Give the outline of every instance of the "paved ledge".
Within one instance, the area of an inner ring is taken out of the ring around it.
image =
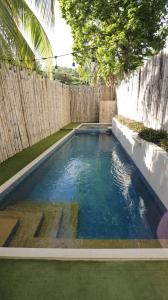
[[[4,248],[0,248],[0,258],[17,259],[33,259],[56,260],[64,260],[72,261],[70,260],[83,261],[85,260],[90,261],[100,261],[100,260],[104,261],[109,260],[124,261],[128,261],[133,260],[131,261],[150,260],[168,260],[168,249],[54,249],[20,248],[8,248],[2,247]]]

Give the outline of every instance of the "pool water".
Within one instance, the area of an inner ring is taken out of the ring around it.
[[[152,239],[156,238],[156,228],[162,213],[158,204],[150,190],[145,183],[138,170],[132,162],[115,137],[100,133],[98,134],[81,134],[75,135],[58,150],[54,152],[51,156],[16,188],[8,198],[8,201],[23,200],[27,200],[37,202],[62,203],[79,202],[78,238],[89,239]]]

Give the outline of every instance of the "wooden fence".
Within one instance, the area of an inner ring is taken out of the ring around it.
[[[78,87],[68,86],[56,81],[48,79],[27,70],[12,66],[4,63],[0,68],[0,162],[5,160],[26,148],[36,143],[40,140],[56,132],[61,128],[71,122],[99,122],[99,101],[113,99],[114,97],[114,88],[110,87],[100,87],[96,88],[88,87]]]
[[[153,57],[145,63],[143,67],[140,68],[132,74],[124,81],[123,80],[117,89],[117,99],[118,113],[126,117],[140,121],[143,121],[146,126],[151,127],[155,129],[164,129],[168,131],[168,54],[161,52],[161,53]]]
[[[101,86],[94,88],[95,87],[81,86],[77,86],[75,87],[71,87],[71,121],[74,122],[99,122],[99,103],[102,101],[115,101],[115,91],[114,86]]]
[[[2,64],[0,71],[0,163],[23,149],[36,143],[40,140],[48,136],[57,131],[71,121],[70,114],[70,92],[69,87],[62,84],[42,77],[34,72],[30,72],[24,69],[22,70],[18,67],[11,67],[6,64]]]

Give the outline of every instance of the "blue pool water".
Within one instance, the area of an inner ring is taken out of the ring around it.
[[[158,220],[160,219],[161,213],[152,193],[145,184],[139,172],[132,162],[115,137],[102,134],[97,134],[93,135],[87,134],[80,134],[73,137],[58,150],[16,188],[12,195],[8,196],[8,200],[28,200],[38,202],[61,203],[78,202],[80,206],[78,224],[78,238],[107,239],[152,239],[156,237],[155,233]]]

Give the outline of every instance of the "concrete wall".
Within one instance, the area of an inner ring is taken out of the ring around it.
[[[137,134],[125,126],[120,123],[115,119],[113,119],[112,124],[113,133],[117,138],[143,175],[154,191],[163,203],[168,210],[168,154],[163,150],[159,147],[151,143],[145,141],[139,138],[138,138]]]
[[[125,117],[139,121],[143,121],[146,126],[151,127],[155,129],[164,129],[168,131],[168,54],[162,52],[159,55],[155,56],[146,62],[143,67],[139,68],[139,69],[129,76],[117,86],[117,100],[118,114],[125,116]]]

